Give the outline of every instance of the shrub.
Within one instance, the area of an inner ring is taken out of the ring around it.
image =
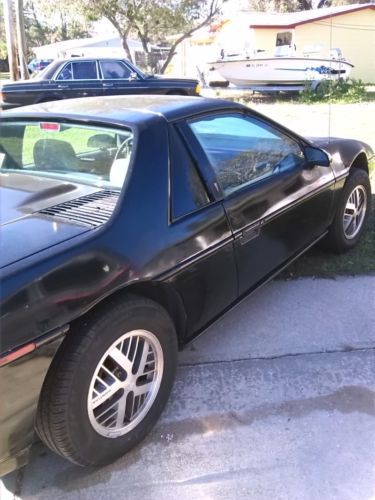
[[[311,81],[305,83],[305,87],[299,96],[299,101],[305,103],[315,103],[319,102],[338,103],[357,103],[366,100],[367,95],[364,83],[360,80],[349,79],[347,80],[339,79],[341,80],[322,80],[316,88]]]

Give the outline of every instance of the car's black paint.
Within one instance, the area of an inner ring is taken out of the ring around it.
[[[53,219],[39,212],[47,207],[100,189],[72,183],[56,194],[56,181],[46,181],[46,190],[39,184],[39,197],[31,175],[22,180],[22,174],[6,174],[0,185],[5,193],[0,199],[6,202],[6,211],[1,213],[2,230],[1,241],[1,361],[9,354],[56,331],[64,332],[70,325],[118,294],[130,292],[155,299],[168,310],[175,323],[180,346],[196,335],[242,297],[257,287],[325,234],[333,218],[340,190],[352,164],[363,154],[369,161],[373,154],[370,147],[356,141],[335,140],[323,146],[332,156],[331,166],[306,165],[258,182],[224,199],[203,151],[186,130],[185,118],[233,110],[262,119],[298,142],[302,150],[314,144],[241,105],[215,100],[185,97],[139,97],[71,100],[68,113],[63,103],[47,103],[3,114],[3,120],[25,119],[85,122],[131,128],[135,134],[136,150],[129,180],[121,192],[118,204],[108,223],[93,228]],[[210,199],[210,204],[174,220],[171,209],[170,190],[170,142],[175,133],[181,140],[180,155],[191,155],[198,165]],[[22,392],[34,387],[25,403],[25,411],[32,415],[38,398],[38,391],[49,365],[40,363],[37,352],[27,357],[29,376],[21,378]],[[0,472],[7,472],[13,459],[31,444],[30,421],[28,417],[27,432],[17,440],[17,446],[3,444],[0,450]],[[5,412],[2,404],[0,423],[10,433],[18,431],[18,420],[12,424],[13,410]],[[14,385],[4,391],[10,408],[17,409],[19,393]],[[1,382],[25,363],[17,361],[2,368]]]
[[[1,89],[2,103],[0,98],[0,105],[4,110],[20,106],[30,105],[36,103],[56,100],[85,97],[132,94],[174,94],[195,96],[199,94],[198,81],[194,79],[166,77],[157,75],[146,75],[127,60],[103,58],[74,58],[54,61],[42,72],[36,77],[26,81],[13,82],[3,84]],[[58,79],[61,70],[70,62],[78,63],[96,60],[98,67],[98,79],[62,80]],[[99,61],[121,61],[129,70],[133,77],[127,78],[104,79],[99,66]]]

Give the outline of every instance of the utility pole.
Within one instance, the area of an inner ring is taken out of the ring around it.
[[[19,78],[19,74],[17,60],[16,37],[16,32],[14,24],[14,20],[12,4],[11,0],[3,0],[3,9],[6,38],[10,76],[12,80],[16,80]]]
[[[25,32],[24,25],[23,4],[23,0],[15,0],[16,13],[17,39],[18,54],[18,58],[20,73],[22,79],[29,79],[29,74],[26,59],[26,53]]]

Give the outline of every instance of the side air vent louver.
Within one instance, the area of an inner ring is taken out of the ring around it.
[[[104,190],[69,201],[41,210],[39,213],[52,217],[56,219],[73,221],[91,227],[96,227],[101,225],[108,221],[113,212],[119,197],[120,192]]]

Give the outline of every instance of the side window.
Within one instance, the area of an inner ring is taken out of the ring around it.
[[[193,212],[209,203],[210,201],[200,176],[192,159],[175,130],[171,130],[170,137],[171,138],[170,145],[171,167],[170,176],[171,174],[171,208],[172,218],[176,219],[189,213]]]
[[[57,80],[72,80],[73,76],[72,71],[72,64],[70,63],[66,65],[60,73],[57,78]]]
[[[101,61],[100,64],[102,74],[104,79],[127,79],[130,77],[131,71],[125,64],[119,61]]]
[[[293,169],[303,164],[304,158],[302,151],[297,142],[268,125],[259,120],[238,114],[225,114],[207,117],[189,122],[189,126],[204,150],[216,174],[219,183],[225,195],[229,194],[254,182],[281,172]]]
[[[83,61],[81,62],[76,62],[72,63],[73,73],[73,79],[75,80],[94,79],[98,79],[96,63],[95,61]]]

